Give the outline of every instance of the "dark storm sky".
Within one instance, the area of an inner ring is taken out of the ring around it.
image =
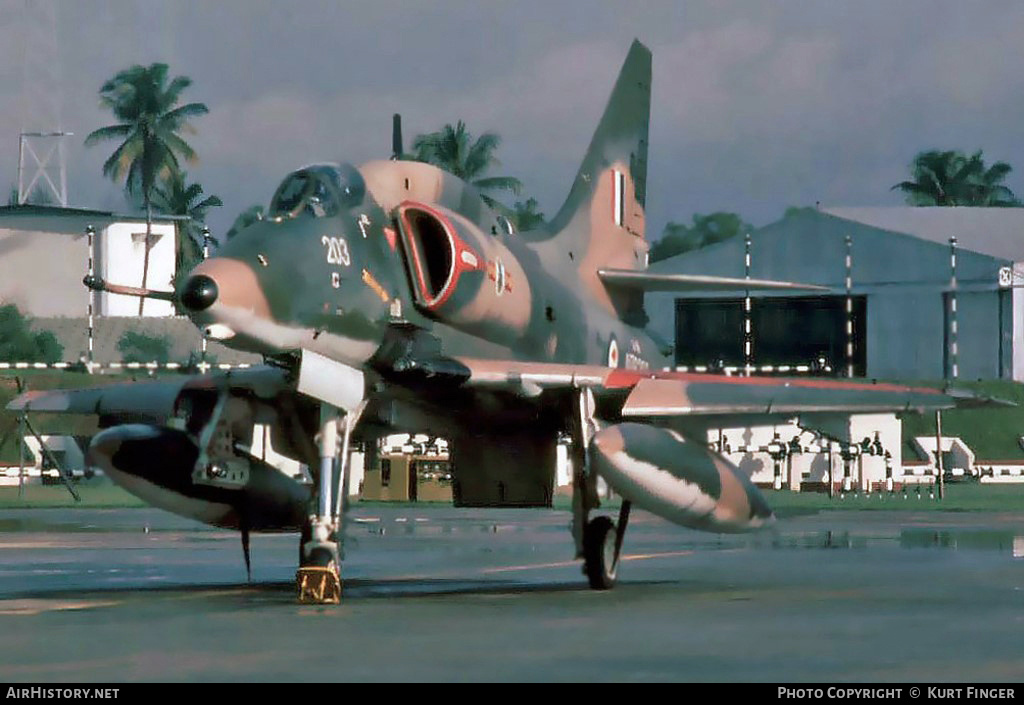
[[[1024,2],[1004,1],[887,0],[784,2],[604,2],[599,0],[483,2],[205,0],[30,0],[28,15],[44,15],[48,4],[56,8],[56,63],[45,61],[47,37],[34,41],[43,22],[27,21],[24,0],[0,0],[0,172],[15,183],[19,129],[50,129],[53,97],[59,96],[60,126],[76,133],[68,146],[69,188],[72,205],[124,209],[120,187],[102,178],[100,166],[115,144],[85,149],[81,142],[89,131],[114,121],[97,106],[101,82],[132,63],[163,61],[195,81],[185,98],[205,102],[212,112],[194,122],[197,132],[188,139],[202,158],[189,174],[226,203],[210,220],[215,233],[228,228],[236,213],[253,203],[265,203],[285,172],[312,161],[345,160],[357,163],[389,155],[391,113],[403,113],[407,145],[414,135],[463,118],[474,132],[497,131],[502,137],[500,174],[517,175],[550,216],[563,199],[631,40],[636,36],[654,51],[654,79],[648,209],[652,236],[670,219],[687,221],[694,212],[734,210],[756,225],[773,221],[790,205],[899,205],[903,200],[888,187],[904,178],[915,152],[930,148],[984,150],[987,160],[1004,160],[1024,171],[1024,142],[1019,138],[1024,107]],[[28,88],[23,80],[26,39],[32,48]],[[1024,190],[1020,172],[1013,173],[1008,184],[1020,195]]]

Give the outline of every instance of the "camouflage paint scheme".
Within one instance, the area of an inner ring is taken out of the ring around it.
[[[606,365],[612,339],[624,355],[629,345],[639,360],[657,370],[669,363],[643,329],[623,322],[615,301],[623,298],[600,281],[598,268],[645,270],[644,210],[651,61],[649,50],[635,43],[565,204],[552,221],[537,231],[509,233],[501,216],[489,208],[475,188],[430,164],[401,161],[375,161],[356,169],[346,165],[324,165],[299,171],[322,179],[328,189],[350,192],[338,195],[343,207],[330,218],[304,213],[273,217],[249,227],[194,271],[216,280],[220,297],[208,310],[192,315],[198,325],[221,323],[240,333],[224,343],[262,353],[307,349],[356,365],[367,362],[396,321],[403,321],[442,340],[445,355]],[[424,257],[413,236],[409,213],[418,211],[433,215],[457,249],[447,290],[435,299],[424,293],[419,265]],[[622,174],[623,225],[614,223],[614,173]],[[345,242],[346,258],[329,256],[330,238]],[[260,327],[256,321],[269,319],[275,323]],[[504,270],[500,288],[495,269]]]
[[[231,468],[245,457],[245,436],[255,422],[271,425],[275,449],[308,464],[316,475],[319,419],[342,388],[366,399],[354,437],[365,441],[398,430],[434,433],[452,439],[456,502],[465,505],[550,505],[557,437],[566,433],[574,442],[577,525],[597,505],[592,467],[625,498],[680,524],[715,531],[757,528],[773,519],[755,487],[732,464],[694,439],[711,423],[779,420],[801,415],[952,407],[955,399],[930,390],[860,383],[726,377],[662,372],[670,361],[644,330],[644,290],[793,288],[795,284],[646,274],[645,204],[652,55],[640,42],[634,42],[564,204],[550,222],[532,232],[515,232],[472,186],[429,164],[397,160],[309,166],[286,177],[272,201],[268,218],[247,228],[196,268],[176,294],[195,323],[224,344],[267,355],[268,367],[134,389],[122,388],[22,396],[10,408],[98,413],[109,427],[92,450],[94,460],[116,472],[133,443],[132,472],[159,484],[159,478],[138,469],[139,439],[161,439],[150,448],[156,454],[187,436],[196,445],[187,456],[219,458]],[[273,524],[252,512],[278,517],[279,528],[293,527],[311,501],[308,493],[280,490],[280,507],[257,510],[267,499],[264,489],[237,487],[234,503],[201,487],[221,480],[196,476],[187,458],[181,471],[198,483],[190,495],[246,509],[253,530]],[[339,373],[320,375],[318,393],[301,390],[302,367],[313,353]],[[163,482],[172,493],[189,497],[188,481]],[[581,556],[587,539],[578,525],[574,533]]]

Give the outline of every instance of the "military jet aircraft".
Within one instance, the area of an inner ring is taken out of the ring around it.
[[[614,585],[623,537],[633,504],[687,527],[712,531],[738,531],[762,527],[775,519],[760,492],[738,468],[706,445],[708,428],[798,418],[806,427],[821,427],[839,414],[896,410],[934,410],[956,405],[949,394],[894,385],[664,372],[670,360],[644,330],[643,293],[655,290],[773,290],[799,286],[781,282],[646,273],[645,209],[652,54],[634,41],[568,195],[553,220],[531,232],[517,232],[508,219],[488,206],[474,187],[432,165],[395,158],[362,165],[317,164],[287,175],[271,200],[268,218],[248,227],[192,272],[173,295],[212,339],[266,356],[263,366],[210,375],[81,391],[30,393],[16,399],[9,409],[98,413],[103,430],[91,442],[89,458],[123,487],[159,507],[215,525],[241,530],[247,563],[249,531],[296,530],[301,533],[297,587],[301,601],[337,602],[350,449],[396,431],[426,432],[451,439],[454,503],[463,506],[551,506],[558,438],[569,436],[574,460],[572,535],[591,587],[604,590]],[[248,446],[254,424],[269,424],[275,449],[309,466],[312,483],[297,482],[255,458]],[[596,514],[598,476],[623,498],[618,519]],[[161,295],[91,279],[91,288],[147,296]]]

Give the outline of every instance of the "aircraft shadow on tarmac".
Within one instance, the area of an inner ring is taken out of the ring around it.
[[[580,593],[593,594],[584,581],[546,583],[510,581],[420,578],[383,579],[352,579],[344,581],[342,603],[347,600],[385,599],[469,595],[511,596],[533,594]],[[277,581],[254,583],[211,583],[184,585],[139,586],[77,590],[62,589],[53,591],[11,594],[3,599],[10,600],[31,598],[45,600],[81,599],[85,598],[104,599],[127,598],[136,603],[152,598],[156,600],[175,599],[203,599],[220,603],[244,601],[295,603],[295,587],[292,582]],[[674,580],[639,580],[620,584],[621,588],[678,585]]]

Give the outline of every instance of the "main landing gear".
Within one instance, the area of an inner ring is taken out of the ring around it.
[[[576,546],[576,558],[583,558],[583,571],[587,576],[590,587],[596,590],[609,590],[615,585],[622,544],[632,504],[627,500],[622,501],[618,522],[613,522],[608,516],[600,516],[590,519],[588,514],[600,505],[597,492],[597,478],[590,465],[588,447],[598,428],[594,415],[595,406],[592,392],[588,389],[580,389],[577,395],[572,433],[573,465],[574,470],[573,487],[573,512],[572,531]]]
[[[343,555],[344,511],[347,501],[351,435],[366,404],[361,404],[351,412],[342,415],[337,408],[324,404],[321,409],[319,444],[320,467],[315,480],[310,514],[302,530],[300,542],[299,568],[296,574],[296,587],[299,602],[313,604],[336,604],[340,602],[341,592],[340,562]],[[339,454],[339,429],[342,434]]]
[[[583,571],[587,576],[590,587],[596,590],[608,590],[615,586],[623,538],[628,521],[631,503],[623,499],[619,520],[616,524],[608,516],[599,516],[589,521],[584,532],[584,562]]]

